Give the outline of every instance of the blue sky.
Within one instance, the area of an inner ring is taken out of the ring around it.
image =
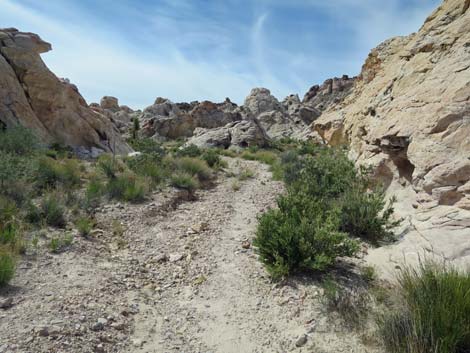
[[[154,0],[0,0],[0,27],[15,27],[20,30],[34,32],[53,45],[53,51],[43,55],[44,62],[59,76],[68,78],[77,85],[88,102],[98,101],[103,95],[112,95],[120,98],[120,103],[139,108],[150,105],[158,95],[175,101],[208,100],[221,101],[227,96],[240,104],[253,87],[267,87],[280,99],[291,93],[304,94],[311,85],[322,82],[327,78],[344,74],[354,75],[358,73],[369,51],[383,40],[396,35],[405,35],[418,30],[424,20],[441,1],[434,0]]]

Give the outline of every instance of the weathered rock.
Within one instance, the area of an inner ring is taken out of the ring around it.
[[[306,104],[320,112],[324,111],[335,106],[343,101],[351,92],[357,78],[350,78],[346,75],[344,75],[340,78],[327,79],[322,85],[313,85],[307,93],[306,93],[302,102]]]
[[[86,103],[78,91],[77,87],[64,80],[59,79],[49,70],[41,59],[40,54],[50,50],[52,46],[33,33],[24,33],[14,29],[0,30],[0,74],[2,78],[0,85],[0,121],[8,127],[20,124],[33,130],[44,142],[60,142],[73,147],[82,146],[88,148],[95,147],[108,151],[114,150],[118,153],[126,153],[132,150],[121,138],[119,132],[115,131],[110,121],[103,116],[94,112]]]
[[[116,112],[121,109],[120,108],[118,103],[118,99],[114,97],[108,96],[106,96],[101,99],[100,106],[103,109],[110,110],[114,112]]]
[[[419,31],[406,37],[398,37],[386,41],[373,50],[367,59],[352,92],[339,106],[327,111],[314,123],[314,127],[330,145],[345,144],[350,145],[351,155],[358,163],[372,166],[376,174],[399,200],[397,207],[399,214],[410,218],[412,225],[403,242],[393,247],[372,251],[370,257],[376,261],[386,258],[392,258],[396,261],[406,253],[407,262],[419,261],[419,252],[425,248],[448,259],[464,262],[470,260],[467,253],[468,243],[463,234],[468,231],[463,223],[450,227],[455,216],[461,219],[470,218],[469,208],[470,156],[470,11],[464,7],[464,1],[446,0],[426,21]],[[424,212],[428,216],[426,221],[419,220]]]
[[[265,112],[276,111],[284,112],[284,107],[280,103],[271,93],[269,89],[265,88],[254,88],[248,97],[246,97],[244,105],[246,108],[250,110],[254,117],[256,117]]]
[[[142,116],[143,123],[143,127],[142,131],[145,136],[153,136],[156,140],[173,139],[192,136],[196,128],[214,129],[225,125],[231,122],[242,120],[242,114],[237,110],[237,106],[229,101],[218,104],[207,101],[199,103],[195,102],[191,103],[180,103],[176,104],[161,98],[157,98],[155,104],[145,109]]]
[[[212,147],[226,148],[233,147],[239,147],[243,148],[251,146],[266,146],[269,139],[263,129],[255,121],[245,120],[234,122],[235,123],[230,123],[223,127],[214,129],[203,129],[199,128],[194,131],[194,136],[188,140],[187,145],[193,144],[199,147],[207,148]]]

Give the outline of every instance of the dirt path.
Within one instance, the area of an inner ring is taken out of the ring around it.
[[[36,254],[34,259],[24,262],[11,288],[0,296],[14,298],[12,307],[0,312],[0,353],[9,352],[208,352],[216,353],[251,352],[377,352],[362,345],[357,335],[344,329],[336,319],[328,319],[321,301],[320,289],[309,280],[300,278],[281,284],[272,284],[250,245],[256,228],[258,215],[275,204],[275,199],[282,190],[281,183],[272,181],[267,166],[255,162],[229,159],[228,175],[235,175],[247,168],[255,172],[254,177],[240,182],[240,188],[234,187],[235,177],[221,175],[213,188],[199,192],[197,201],[186,202],[174,193],[161,193],[144,205],[107,205],[98,212],[98,220],[103,231],[96,231],[95,241],[77,239],[71,250],[58,255]],[[125,226],[124,234],[115,229],[117,220]],[[307,340],[297,342],[303,335]]]

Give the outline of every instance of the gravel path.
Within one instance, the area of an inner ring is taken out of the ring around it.
[[[97,214],[99,228],[91,241],[77,237],[71,249],[58,255],[50,255],[44,250],[25,258],[11,287],[0,292],[0,304],[12,297],[12,305],[0,311],[0,352],[206,352],[218,353],[245,352],[380,352],[372,348],[363,346],[357,334],[344,329],[339,320],[327,314],[321,301],[321,290],[309,278],[299,278],[278,284],[272,283],[251,247],[258,215],[275,204],[275,199],[283,189],[281,183],[273,181],[267,167],[257,162],[229,159],[228,175],[236,175],[247,167],[256,173],[254,177],[240,182],[240,188],[233,187],[235,178],[223,174],[211,189],[200,191],[196,200],[187,200],[187,194],[170,191],[157,194],[145,205],[106,205]],[[117,222],[126,230],[121,234]]]

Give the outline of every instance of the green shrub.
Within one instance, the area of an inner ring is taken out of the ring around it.
[[[341,230],[348,233],[352,236],[361,238],[373,243],[377,243],[381,241],[390,241],[394,239],[394,234],[392,229],[398,225],[401,221],[394,221],[392,218],[394,211],[393,205],[395,201],[394,197],[390,200],[387,206],[384,192],[378,188],[371,190],[367,190],[366,188],[356,184],[356,186],[346,191],[344,195],[339,202],[341,210]]]
[[[398,278],[398,291],[402,305],[392,309],[379,322],[381,335],[389,351],[399,353],[461,353],[470,351],[470,272],[461,272],[451,267],[440,266],[434,263],[427,262],[422,264],[417,268],[406,268],[402,270]]]
[[[206,151],[202,154],[201,159],[203,160],[207,163],[209,167],[214,168],[212,167],[217,167],[221,165],[222,160],[220,156],[217,152],[216,150],[211,149]]]
[[[0,152],[18,155],[29,155],[37,151],[40,147],[39,142],[36,136],[32,130],[20,126],[16,126],[3,131],[0,130]]]
[[[47,225],[55,227],[64,227],[66,223],[65,214],[65,209],[60,198],[57,194],[53,193],[46,196],[41,202],[41,211],[44,219]]]
[[[247,160],[254,160],[259,161],[265,164],[272,165],[278,160],[278,158],[277,154],[271,151],[263,150],[259,150],[255,152],[245,151],[241,154],[241,158]]]
[[[156,187],[164,182],[166,178],[168,173],[161,161],[157,160],[153,157],[147,154],[144,154],[139,156],[133,157],[128,159],[126,163],[133,172],[140,176],[148,177],[152,182],[152,187]]]
[[[94,226],[94,221],[87,217],[81,217],[76,221],[76,225],[77,229],[82,236],[89,236]]]
[[[0,250],[0,287],[5,285],[8,284],[13,277],[15,272],[15,259],[13,255],[9,252],[5,250]]]
[[[185,147],[183,147],[181,148],[176,151],[176,155],[180,157],[189,157],[194,158],[199,157],[203,154],[203,150],[197,146],[193,144],[190,145]]]
[[[247,168],[243,168],[239,173],[238,176],[237,176],[240,181],[244,181],[248,179],[253,178],[255,174],[253,170]]]
[[[237,157],[238,153],[234,151],[229,149],[218,149],[217,151],[220,155],[233,158]]]
[[[72,188],[79,185],[81,180],[81,174],[79,162],[71,159],[63,161],[57,161],[49,157],[44,156],[40,158],[39,157],[36,174],[36,184],[41,189],[56,187],[60,184],[67,188]]]
[[[99,158],[97,162],[97,167],[108,179],[112,179],[116,178],[118,174],[125,171],[125,167],[121,161],[121,160],[117,159],[111,155],[107,154],[102,154]]]
[[[143,201],[145,197],[147,190],[147,185],[143,180],[139,178],[135,175],[130,173],[125,173],[114,178],[108,181],[106,188],[106,192],[110,198],[116,199],[124,201],[137,202]]]
[[[187,173],[181,172],[179,172],[174,175],[172,175],[170,180],[170,184],[174,187],[182,189],[187,190],[190,192],[194,192],[199,186],[199,183],[197,179],[193,176]]]
[[[278,198],[278,209],[271,210],[261,216],[254,243],[261,260],[274,278],[278,278],[298,270],[310,270],[323,271],[335,263],[337,257],[354,255],[358,249],[358,243],[348,238],[346,234],[339,231],[339,218],[337,213],[332,210],[325,210],[320,201],[297,195],[289,195]]]
[[[152,156],[152,158],[160,159],[164,156],[165,152],[159,143],[154,140],[150,138],[141,138],[135,139],[130,141],[131,147],[136,151]]]
[[[14,248],[19,241],[20,234],[19,233],[19,228],[16,222],[10,221],[12,222],[5,223],[7,224],[0,225],[0,246],[3,245],[9,245],[9,246]]]
[[[30,223],[33,224],[38,224],[41,222],[42,218],[42,214],[40,209],[35,204],[30,201],[27,205],[26,208],[25,220]]]
[[[104,183],[100,179],[95,176],[93,176],[90,180],[87,186],[85,194],[85,208],[97,208],[100,203],[101,199],[105,192],[106,187]]]
[[[206,162],[200,159],[187,157],[183,157],[176,160],[176,166],[178,170],[189,175],[197,177],[200,182],[202,182],[210,180],[212,176],[212,172]]]

